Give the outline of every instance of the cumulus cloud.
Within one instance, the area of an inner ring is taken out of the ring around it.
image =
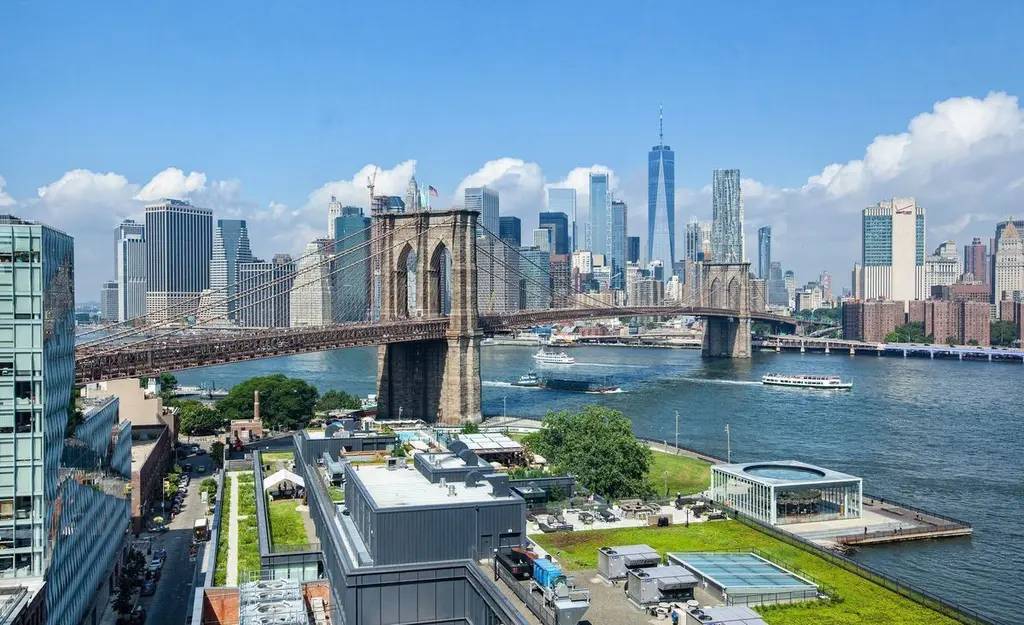
[[[148,202],[169,198],[183,199],[191,197],[194,193],[206,191],[206,175],[202,173],[193,171],[186,175],[181,169],[173,168],[168,168],[154,176],[139,192],[135,199]]]
[[[0,207],[10,206],[14,204],[14,200],[4,189],[6,182],[2,175],[0,177]]]

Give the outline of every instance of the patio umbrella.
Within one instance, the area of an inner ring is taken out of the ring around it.
[[[154,517],[153,521],[155,524],[162,525],[165,521],[164,517],[159,516],[155,517]]]

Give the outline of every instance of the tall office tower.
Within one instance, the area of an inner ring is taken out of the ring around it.
[[[553,301],[551,306],[557,308],[562,308],[571,306],[573,302],[571,295],[572,291],[571,266],[571,257],[567,254],[552,254],[549,258],[550,276],[551,280]]]
[[[823,271],[819,276],[819,284],[821,288],[822,296],[822,300],[826,302],[832,301],[832,279],[831,274],[827,271]]]
[[[341,216],[343,206],[341,202],[337,200],[335,196],[332,195],[328,207],[328,238],[333,239],[335,238],[334,223],[337,217]]]
[[[1015,299],[1020,301],[1024,292],[1024,243],[1013,221],[1009,221],[999,234],[994,264],[994,286],[993,293],[1001,315],[1005,301],[1011,302]]]
[[[422,210],[422,195],[418,184],[414,175],[413,175],[408,183],[405,199],[405,204],[407,212],[418,212]]]
[[[758,231],[758,278],[766,281],[769,277],[769,273],[771,262],[771,226],[763,226]]]
[[[736,169],[717,169],[713,171],[712,200],[713,215],[711,261],[717,263],[742,263],[745,259],[744,249],[745,245],[743,227],[744,223],[743,204],[740,179],[740,171]]]
[[[862,216],[862,278],[864,299],[882,299],[907,302],[926,298],[924,275],[925,253],[925,208],[917,205],[914,198],[895,198],[864,209]]]
[[[548,229],[551,233],[551,243],[552,247],[551,252],[555,254],[562,255],[568,254],[569,248],[569,226],[568,215],[563,212],[542,212],[539,216],[539,227]]]
[[[627,244],[626,263],[639,263],[640,257],[640,236],[627,236]]]
[[[576,190],[572,188],[564,188],[552,187],[548,189],[548,211],[555,213],[561,212],[571,218],[571,224],[567,229],[567,237],[572,237],[568,243],[565,252],[559,252],[559,254],[566,254],[582,248],[578,239],[577,224],[577,213]]]
[[[465,188],[464,204],[465,209],[480,212],[478,236],[483,236],[483,228],[493,233],[498,233],[500,229],[500,220],[499,197],[498,192],[486,187]]]
[[[988,253],[986,246],[982,243],[980,238],[974,237],[970,245],[965,245],[963,256],[964,272],[971,274],[974,280],[980,282],[987,287],[990,283],[990,277],[986,260]]]
[[[676,260],[675,248],[674,153],[663,141],[662,115],[659,111],[659,144],[651,149],[648,156],[648,218],[647,263],[654,259],[663,260],[666,266],[672,267]]]
[[[145,241],[147,290],[146,297],[146,310],[149,321],[159,322],[195,314],[200,294],[209,287],[213,240],[213,215],[211,210],[192,206],[188,201],[167,199],[161,202],[146,205]]]
[[[520,306],[520,257],[516,249],[510,248],[511,243],[506,244],[490,236],[477,238],[477,274],[478,310],[482,313],[507,313],[519,311]]]
[[[851,291],[853,299],[862,299],[862,268],[860,263],[854,263],[854,265],[851,276]]]
[[[787,295],[787,300],[786,305],[792,308],[795,302],[796,288],[795,275],[792,270],[786,270],[783,275],[783,279]]]
[[[499,222],[499,238],[516,248],[521,247],[521,221],[518,217],[510,216],[501,216]]]
[[[700,222],[695,216],[686,224],[685,239],[686,247],[685,254],[687,259],[695,262],[699,260],[713,260],[710,258],[712,226],[711,222]]]
[[[118,296],[119,286],[117,281],[106,281],[101,285],[100,300],[100,316],[104,322],[113,322],[118,320]]]
[[[552,302],[550,267],[550,254],[535,247],[525,247],[520,249],[522,278],[520,282],[520,301],[522,309],[542,309],[551,308]]]
[[[291,290],[295,281],[296,265],[288,254],[276,254],[271,262],[256,259],[246,262],[239,262],[237,268],[239,296],[236,309],[236,322],[239,326],[249,328],[263,328],[288,327],[290,322],[290,308]]]
[[[924,267],[924,279],[925,297],[931,296],[933,286],[947,286],[957,283],[960,279],[964,272],[962,261],[957,249],[955,241],[947,240],[938,246],[933,254],[926,257]]]
[[[131,220],[126,220],[115,228],[115,281],[118,285],[117,302],[117,316],[111,320],[124,321],[145,315],[146,311],[146,292],[147,288],[146,267],[145,227]]]
[[[239,263],[251,262],[253,258],[248,237],[245,220],[217,220],[217,226],[214,233],[214,240],[210,270],[210,289],[214,291],[213,299],[215,306],[213,313],[213,318],[234,320],[235,316],[236,304],[234,300],[237,293],[237,267]]]
[[[552,234],[550,230],[546,228],[540,228],[533,230],[532,242],[534,247],[536,247],[542,251],[552,253]]]
[[[7,450],[0,464],[0,517],[4,546],[0,562],[0,575],[14,584],[5,622],[40,623],[45,609],[45,623],[78,624],[92,600],[95,588],[106,583],[115,558],[123,545],[131,507],[124,489],[130,482],[131,427],[118,421],[118,401],[82,405],[81,419],[69,426],[68,408],[72,403],[75,366],[74,242],[71,236],[39,223],[4,215],[0,217],[0,298],[9,303],[0,314],[9,336],[0,346],[0,366],[6,381],[0,391],[0,448]]]
[[[335,220],[334,227],[335,237],[333,250],[336,258],[332,263],[333,320],[337,322],[368,320],[369,311],[371,266],[369,260],[370,218],[364,216],[363,209],[355,206],[344,206],[340,215]]]
[[[1019,235],[1024,229],[1024,220],[1016,220],[1012,218],[1009,220],[997,223],[994,237],[990,238],[989,251],[989,279],[988,284],[992,286],[992,303],[998,304],[1002,296],[995,289],[995,271],[996,253],[998,252],[1001,240],[1007,227],[1012,224]]]
[[[627,207],[625,202],[616,200],[611,202],[611,208],[607,241],[607,252],[610,257],[610,264],[612,268],[612,289],[621,290],[625,288],[626,243],[627,235]]]
[[[780,262],[776,261],[772,261],[769,266],[769,272],[766,286],[768,294],[768,304],[775,306],[788,306],[789,296],[785,280],[784,280]]]
[[[590,198],[589,219],[587,227],[587,249],[595,254],[608,254],[607,245],[608,221],[609,220],[611,196],[609,192],[609,178],[607,174],[599,173],[591,173],[589,177],[590,183]]]
[[[295,280],[290,294],[290,327],[311,327],[330,325],[333,320],[333,308],[334,296],[331,275],[334,240],[326,239],[318,239],[309,243],[297,264]]]

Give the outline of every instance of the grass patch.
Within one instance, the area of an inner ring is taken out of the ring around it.
[[[261,461],[268,463],[276,461],[290,461],[294,460],[294,456],[293,452],[288,451],[284,452],[267,452],[261,453]]]
[[[710,463],[683,455],[676,455],[653,451],[653,461],[649,473],[655,491],[658,496],[666,496],[665,490],[666,480],[664,475],[667,471],[668,496],[673,497],[677,492],[686,495],[698,493],[708,488],[710,484]]]
[[[224,499],[218,531],[218,538],[215,573],[214,574],[214,586],[220,587],[226,585],[228,557],[228,547],[229,539],[228,535],[229,527],[229,520],[232,513],[231,508],[231,500],[230,495],[233,477],[227,475],[224,485]]]
[[[327,489],[331,497],[333,502],[343,502],[345,499],[345,492],[343,487],[339,487],[332,484],[328,484]]]
[[[254,514],[244,519],[239,519],[238,558],[238,579],[240,584],[248,581],[247,571],[258,571],[262,568],[259,551],[257,521]]]
[[[245,472],[243,473],[239,473],[237,478],[240,484],[253,484],[255,479],[253,473],[249,472]]]
[[[255,488],[254,483],[251,482],[247,483],[243,482],[239,485],[238,494],[238,516],[244,516],[255,517],[256,513]]]
[[[662,528],[632,528],[539,535],[533,538],[569,569],[596,569],[598,547],[602,546],[647,544],[661,553],[668,551],[761,550],[774,559],[802,570],[835,588],[842,600],[819,604],[806,603],[756,608],[770,625],[870,624],[875,625],[955,625],[956,621],[911,601],[855,574],[840,568],[811,553],[789,545],[735,521],[716,521]]]
[[[271,543],[276,546],[306,545],[310,542],[306,532],[302,516],[295,508],[302,500],[286,499],[285,500],[268,502],[268,508]]]

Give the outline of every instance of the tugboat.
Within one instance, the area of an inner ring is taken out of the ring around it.
[[[568,365],[575,364],[575,359],[568,355],[562,352],[547,352],[542,349],[532,357],[539,362],[545,364]]]
[[[526,374],[522,375],[517,382],[511,382],[512,386],[523,387],[541,387],[541,382],[537,375],[532,370]]]
[[[769,374],[762,377],[762,383],[765,385],[770,385],[796,387],[829,390],[852,390],[853,382],[843,382],[839,376],[783,375],[785,374]]]

